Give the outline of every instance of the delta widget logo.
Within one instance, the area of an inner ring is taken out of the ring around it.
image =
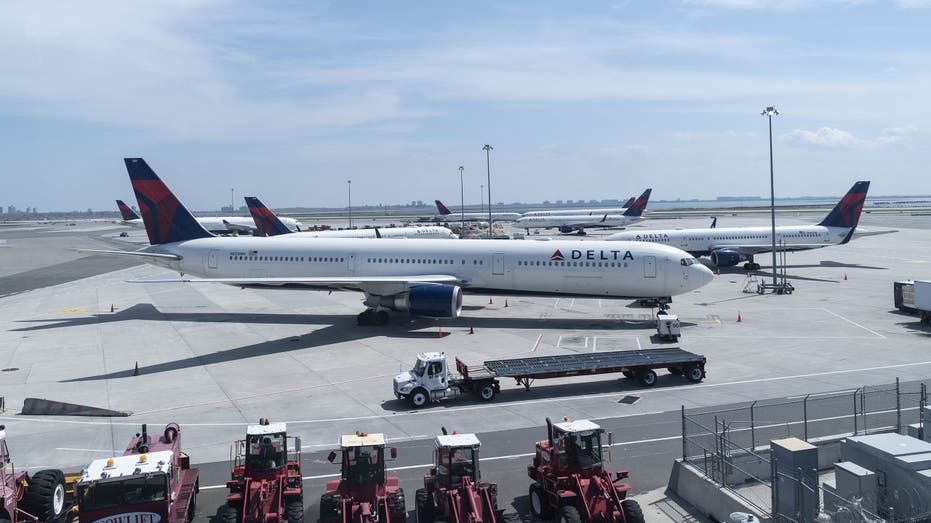
[[[562,253],[558,249],[551,255],[550,260],[553,261],[563,261],[564,257]]]

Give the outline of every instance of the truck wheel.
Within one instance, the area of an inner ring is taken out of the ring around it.
[[[217,520],[221,523],[238,523],[239,517],[239,510],[235,507],[228,505],[221,507],[217,515]]]
[[[651,369],[641,369],[637,374],[638,381],[642,386],[647,387],[651,387],[655,385],[657,380],[656,373]]]
[[[633,371],[627,370],[625,370],[621,372],[625,378],[632,379],[635,377],[635,373]]]
[[[478,394],[482,401],[490,401],[494,398],[495,394],[495,387],[491,384],[486,384],[479,387]]]
[[[645,519],[641,508],[635,500],[630,499],[626,499],[621,502],[621,506],[623,510],[625,521],[627,523],[645,523]]]
[[[285,512],[287,523],[303,523],[304,517],[304,508],[302,500],[294,500],[286,503]]]
[[[412,406],[416,408],[421,408],[427,404],[429,400],[429,394],[425,389],[421,388],[416,388],[409,396],[409,400]]]
[[[687,380],[691,382],[697,383],[702,381],[704,377],[704,371],[699,365],[695,365],[688,368],[685,374]]]
[[[668,367],[667,370],[670,374],[677,375],[682,375],[683,371],[681,367]]]
[[[529,495],[531,511],[536,518],[543,520],[551,520],[552,514],[546,493],[542,485],[538,483],[533,483],[529,489]]]
[[[570,505],[566,505],[560,508],[558,520],[559,523],[581,523],[581,516],[577,508]]]
[[[64,474],[59,470],[42,470],[31,476],[29,484],[22,499],[23,509],[38,517],[40,521],[53,521],[59,518],[64,512],[65,500]]]
[[[415,494],[415,507],[416,523],[434,523],[435,513],[435,509],[432,497],[426,489],[418,489]]]

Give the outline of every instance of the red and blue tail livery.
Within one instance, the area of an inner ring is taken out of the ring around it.
[[[858,224],[868,190],[870,185],[870,181],[857,181],[819,225],[830,227],[834,227],[855,228]]]
[[[134,190],[145,227],[151,244],[155,245],[214,236],[204,228],[176,197],[142,158],[125,158],[124,161]]]
[[[116,200],[117,205],[122,217],[123,221],[139,220],[140,216],[121,200]]]
[[[245,200],[255,223],[259,236],[273,236],[285,234],[289,234],[293,232],[269,209],[256,197],[245,197]]]
[[[642,216],[648,202],[652,189],[648,187],[641,196],[630,205],[623,214],[625,216],[635,216],[637,217]]]
[[[440,200],[435,200],[435,204],[438,210],[439,214],[444,216],[449,215],[453,214],[452,213]]]

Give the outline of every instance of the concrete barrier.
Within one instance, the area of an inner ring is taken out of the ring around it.
[[[699,470],[677,458],[673,465],[668,486],[670,490],[685,500],[707,516],[717,521],[725,522],[730,520],[730,514],[736,512],[743,512],[752,514],[763,523],[768,523],[772,521],[761,514],[727,489],[723,489],[709,479]]]

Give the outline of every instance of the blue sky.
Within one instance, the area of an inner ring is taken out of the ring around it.
[[[171,0],[160,2],[103,0],[95,2],[14,1],[4,4],[0,27],[0,205],[37,206],[42,210],[111,209],[115,198],[133,200],[121,158],[143,155],[189,207],[212,210],[228,203],[230,193],[257,195],[272,207],[344,205],[347,179],[352,179],[354,203],[375,204],[440,199],[459,204],[459,165],[465,165],[466,202],[477,203],[485,174],[484,143],[490,143],[494,201],[625,198],[651,186],[656,199],[712,198],[718,195],[768,195],[768,142],[763,107],[775,104],[774,137],[777,196],[840,195],[858,179],[871,179],[871,194],[931,193],[928,174],[931,76],[931,0],[691,0],[588,2],[239,2],[224,0]]]

